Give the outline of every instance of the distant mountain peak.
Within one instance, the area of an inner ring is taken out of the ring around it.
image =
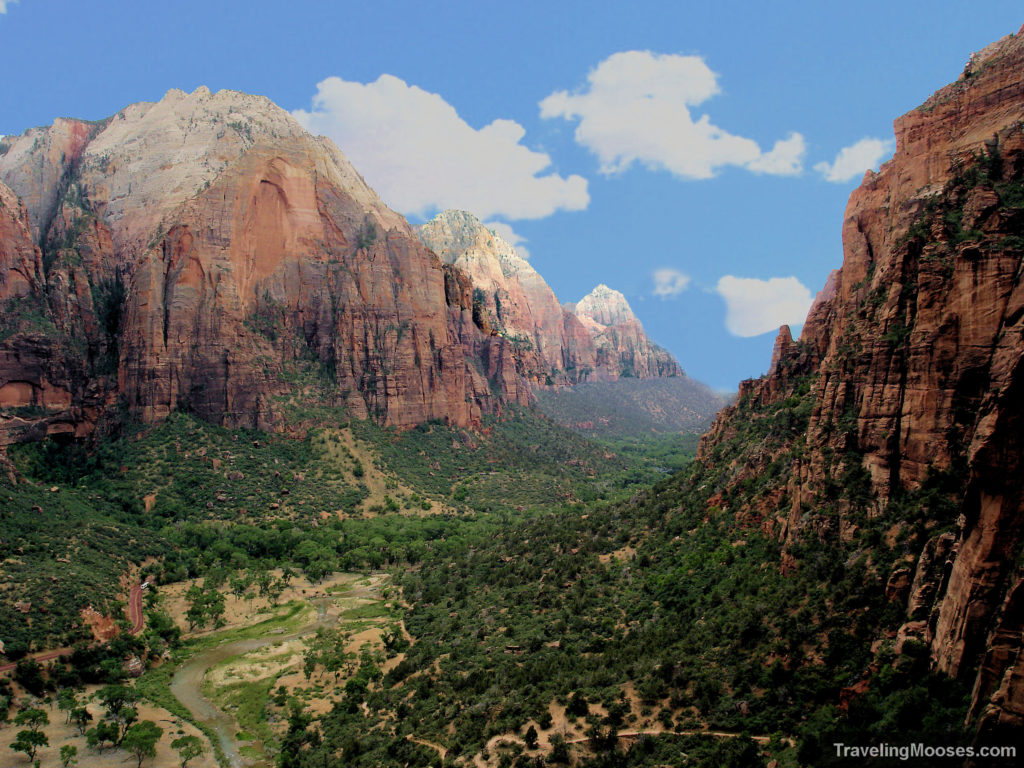
[[[574,313],[580,317],[605,326],[616,325],[629,322],[639,322],[624,295],[620,292],[602,283],[594,288],[590,293],[574,305]]]
[[[476,308],[490,330],[512,340],[516,347],[520,371],[535,384],[573,384],[589,380],[608,380],[625,376],[642,378],[680,375],[681,370],[671,354],[649,341],[623,294],[601,283],[578,304],[560,304],[551,288],[529,262],[520,257],[513,246],[468,211],[445,210],[417,229],[420,239],[444,261],[464,271],[472,279]]]
[[[493,230],[489,228],[470,212],[456,209],[447,209],[437,214],[434,218],[417,228],[420,237],[445,263],[454,263],[461,258],[480,259],[497,258],[505,275],[522,271],[535,272],[528,262],[519,255],[514,246]]]

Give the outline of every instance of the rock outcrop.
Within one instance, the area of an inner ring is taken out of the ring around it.
[[[591,380],[613,380],[627,375],[639,378],[683,375],[673,356],[650,341],[622,294],[601,285],[577,304],[563,306],[538,272],[516,252],[514,247],[467,212],[451,210],[443,212],[416,230],[423,242],[447,264],[452,264],[468,274],[473,282],[475,311],[487,328],[511,342],[519,371],[535,385],[566,385]]]
[[[475,319],[468,281],[424,247],[403,217],[385,207],[333,143],[307,134],[291,116],[262,97],[201,88],[191,94],[172,90],[158,103],[133,104],[100,124],[65,120],[12,137],[0,163],[0,305],[5,337],[0,342],[0,396],[22,412],[5,411],[4,424],[30,416],[25,407],[66,399],[71,431],[89,430],[102,409],[120,400],[145,421],[157,420],[182,407],[214,422],[233,426],[272,427],[280,420],[274,402],[290,390],[283,370],[296,361],[307,361],[332,382],[333,399],[357,417],[371,417],[386,425],[407,426],[435,418],[466,426],[509,403],[529,403],[529,389],[516,372],[510,341],[486,333]]]
[[[700,446],[705,461],[736,432],[738,411],[808,397],[809,425],[789,442],[801,441],[798,461],[780,484],[788,504],[774,529],[789,548],[809,536],[853,536],[858,527],[918,498],[922,529],[931,533],[922,551],[920,533],[906,540],[919,548],[907,556],[915,572],[901,575],[893,597],[906,602],[908,622],[899,633],[928,643],[935,669],[975,683],[971,716],[988,734],[1018,732],[1024,721],[1024,646],[1021,635],[1024,522],[1024,284],[1024,29],[972,57],[961,78],[895,122],[897,152],[877,173],[869,172],[850,199],[843,224],[844,264],[812,307],[798,342],[782,329],[769,375],[741,385],[740,403],[726,410]],[[772,457],[736,469],[735,483],[756,475]],[[783,554],[783,568],[800,567],[790,554]],[[894,537],[906,526],[893,520]]]
[[[591,335],[595,349],[595,368],[606,372],[609,378],[626,377],[646,378],[670,376],[681,376],[682,372],[674,358],[665,350],[650,341],[623,294],[600,283],[592,292],[575,304],[567,304],[566,309],[578,318]]]

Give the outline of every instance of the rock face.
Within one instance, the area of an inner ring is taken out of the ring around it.
[[[119,400],[144,420],[158,420],[176,408],[188,408],[210,421],[233,426],[272,427],[278,419],[274,397],[290,391],[282,372],[294,360],[315,364],[353,415],[403,427],[436,418],[467,426],[506,403],[529,403],[529,391],[516,371],[510,342],[481,330],[473,315],[472,288],[458,269],[443,264],[419,242],[405,219],[385,207],[333,143],[309,135],[286,113],[264,98],[202,88],[191,94],[171,90],[159,103],[135,104],[97,125],[65,119],[15,138],[0,160],[0,309],[4,336],[0,342],[0,398],[9,442],[12,418],[28,417],[27,407],[66,406],[67,429],[88,430],[101,409]]]
[[[623,294],[600,283],[593,291],[578,302],[573,307],[574,314],[586,322],[606,327],[611,325],[638,322]]]
[[[622,294],[602,285],[578,304],[564,307],[538,272],[515,251],[514,247],[467,212],[450,210],[440,214],[416,230],[423,242],[447,264],[453,264],[472,278],[477,316],[492,332],[511,341],[520,372],[535,385],[574,384],[589,380],[612,380],[624,376],[646,377],[683,375],[672,355],[650,342]]]
[[[900,633],[928,642],[936,669],[975,682],[971,717],[987,732],[1019,730],[1024,723],[1024,645],[1021,634],[1024,591],[1019,564],[1024,534],[1024,285],[1024,33],[1024,29],[971,58],[961,78],[894,123],[898,150],[877,174],[869,172],[850,199],[843,224],[844,264],[811,310],[799,342],[782,329],[769,375],[740,385],[740,402],[770,406],[809,388],[810,416],[802,458],[783,481],[790,508],[776,529],[788,546],[810,535],[848,535],[862,511],[848,493],[833,501],[836,486],[862,476],[872,499],[866,509],[870,517],[888,514],[893,499],[942,491],[952,510],[926,521],[927,528],[949,531],[929,540],[897,596],[907,601],[908,622]],[[700,447],[704,460],[734,431],[738,405],[725,411]],[[738,471],[738,481],[761,470],[751,465]]]
[[[610,378],[623,377],[645,378],[682,375],[681,369],[670,354],[650,341],[623,294],[601,283],[589,294],[575,304],[566,304],[566,309],[578,318],[590,334],[595,346],[595,367],[605,371]]]

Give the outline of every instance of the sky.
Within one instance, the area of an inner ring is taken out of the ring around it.
[[[236,0],[163,3],[0,0],[0,135],[15,134],[62,116],[101,120],[133,102],[159,100],[168,89],[225,88],[266,95],[314,132],[331,136],[385,201],[417,224],[447,206],[468,209],[519,246],[563,301],[577,301],[600,282],[622,291],[652,338],[673,352],[688,374],[724,391],[767,370],[777,327],[788,322],[796,332],[816,291],[842,262],[841,227],[846,200],[870,166],[876,168],[893,152],[892,121],[959,76],[971,53],[1022,26],[1024,14],[1019,0],[971,5],[946,0],[839,3],[805,2],[533,2],[377,0],[373,3]]]

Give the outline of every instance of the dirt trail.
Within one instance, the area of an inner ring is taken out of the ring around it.
[[[635,740],[644,735],[657,736],[663,735],[694,736],[707,736],[732,739],[742,737],[742,733],[713,730],[695,729],[678,731],[674,730],[667,730],[662,727],[654,727],[649,729],[635,730],[624,730],[617,733],[617,740]],[[486,749],[491,755],[495,754],[497,746],[502,743],[526,746],[525,741],[518,735],[513,733],[495,735],[487,742]],[[491,764],[482,757],[481,753],[477,753],[473,758],[474,765],[478,768],[489,768]],[[766,735],[752,735],[751,739],[760,745],[766,745],[772,737]],[[579,737],[571,739],[566,739],[566,744],[582,744],[590,741],[589,737]],[[795,740],[784,737],[781,742],[791,747],[795,746]]]
[[[406,737],[408,741],[436,750],[443,762],[447,754],[447,749],[442,746],[416,737],[409,733]]]
[[[629,739],[637,739],[641,736],[646,735],[656,736],[665,734],[683,736],[710,736],[720,738],[740,738],[743,733],[712,730],[695,729],[678,731],[661,728],[653,728],[643,730],[619,731],[617,735],[618,740]],[[766,735],[753,735],[749,737],[755,742],[762,745],[768,743],[772,737]],[[570,744],[587,742],[590,738],[585,737],[566,741]],[[782,738],[782,742],[791,746],[795,745],[792,739]]]
[[[131,588],[126,612],[128,620],[132,625],[129,635],[138,635],[144,627],[144,616],[142,608],[142,592],[141,585],[135,583]],[[30,655],[28,658],[40,663],[72,654],[73,649],[69,647],[48,650]],[[0,673],[8,672],[14,670],[18,666],[16,662],[0,665]]]

